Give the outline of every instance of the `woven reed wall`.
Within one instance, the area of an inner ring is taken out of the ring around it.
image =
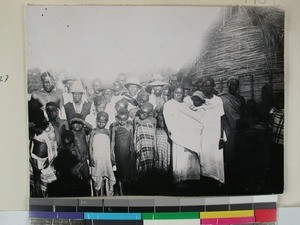
[[[251,98],[259,102],[261,99],[261,89],[263,85],[268,84],[273,87],[273,91],[277,92],[284,89],[284,68],[283,45],[284,23],[284,14],[282,11],[270,8],[259,8],[233,7],[223,11],[223,18],[208,32],[206,40],[206,46],[201,51],[199,56],[195,61],[194,66],[189,70],[189,75],[193,81],[200,77],[210,75],[215,79],[218,91],[227,91],[226,80],[231,76],[238,76],[240,80],[240,94],[247,99]]]

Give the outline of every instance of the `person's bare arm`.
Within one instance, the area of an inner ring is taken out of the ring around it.
[[[95,162],[93,158],[93,141],[95,133],[93,130],[90,135],[89,147],[90,163],[89,162],[90,166],[90,167],[94,167],[95,166]]]
[[[115,157],[115,129],[116,131],[115,127],[112,127],[111,132],[111,159],[113,167],[115,164],[116,166]]]
[[[80,123],[89,130],[91,131],[93,128],[93,126],[84,120],[79,118],[74,118],[71,120],[71,124],[73,122],[79,122]]]

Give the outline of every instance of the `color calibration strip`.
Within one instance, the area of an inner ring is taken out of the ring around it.
[[[49,198],[43,199],[38,199],[34,198],[30,199],[30,225],[38,224],[44,220],[51,220],[51,224],[64,224],[63,220],[75,222],[66,224],[85,224],[89,225],[106,224],[166,224],[182,224],[182,219],[186,225],[195,224],[221,224],[262,224],[267,223],[268,225],[275,224],[277,220],[277,207],[276,209],[277,196],[231,197],[226,198],[222,197],[208,198],[173,198],[147,199],[53,199]]]

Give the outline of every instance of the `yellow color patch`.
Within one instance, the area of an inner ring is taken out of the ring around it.
[[[253,217],[254,215],[254,210],[237,210],[235,211],[224,211],[206,212],[200,212],[200,219],[220,218],[228,218],[245,217]]]

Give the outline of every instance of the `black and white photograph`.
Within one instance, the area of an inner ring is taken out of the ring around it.
[[[26,9],[26,54],[28,117],[28,140],[30,197],[149,196],[218,196],[275,194],[284,193],[284,37],[285,14],[282,9],[273,7],[236,6],[232,7],[186,6],[102,6],[92,5],[72,6],[28,5]]]

